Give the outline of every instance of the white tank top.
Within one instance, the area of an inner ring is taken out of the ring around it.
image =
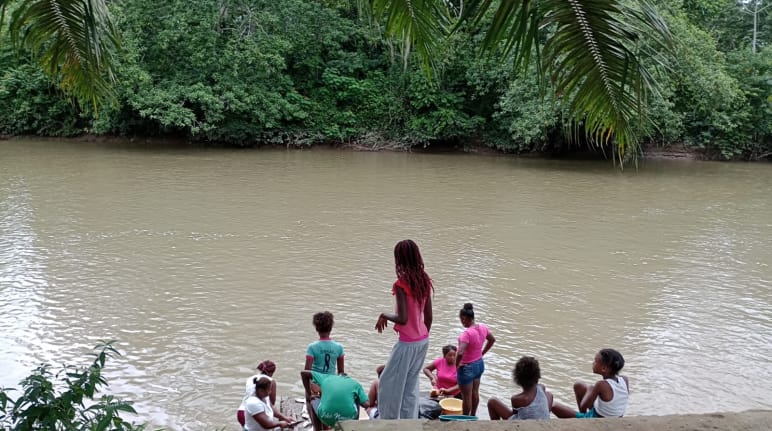
[[[621,417],[625,414],[628,402],[628,390],[626,382],[624,378],[618,375],[616,379],[612,378],[604,380],[611,386],[613,393],[612,399],[609,401],[603,401],[600,397],[596,398],[594,405],[595,412],[604,417]]]

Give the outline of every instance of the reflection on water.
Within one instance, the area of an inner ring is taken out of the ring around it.
[[[28,356],[36,350],[35,346],[40,345],[39,340],[33,344],[29,342],[37,338],[31,329],[33,322],[40,318],[40,295],[47,285],[39,250],[35,245],[36,235],[30,224],[35,215],[29,203],[29,192],[22,178],[9,176],[4,178],[0,191],[0,263],[0,305],[3,314],[8,316],[3,319],[3,331],[0,331],[0,346],[15,346],[15,354]],[[14,355],[2,354],[0,358],[0,368],[10,382],[20,381],[25,375],[24,369],[20,368]]]
[[[413,237],[419,244],[436,287],[431,356],[461,333],[457,312],[464,302],[474,302],[479,320],[489,324],[498,341],[488,357],[481,398],[512,394],[511,368],[522,354],[540,358],[544,383],[564,402],[570,402],[572,381],[596,379],[589,368],[596,350],[614,346],[625,355],[632,391],[629,414],[658,414],[772,408],[772,250],[769,246],[772,173],[766,164],[650,163],[640,171],[619,173],[605,163],[522,160],[505,157],[304,151],[246,151],[14,141],[0,143],[0,326],[0,385],[11,386],[42,361],[58,364],[79,361],[99,339],[117,339],[124,356],[107,365],[112,392],[136,401],[142,418],[155,426],[194,430],[233,426],[243,379],[263,358],[276,361],[281,393],[298,396],[305,346],[315,338],[310,315],[326,308],[336,313],[335,338],[346,346],[346,371],[366,384],[395,343],[394,333],[377,334],[373,328],[377,314],[392,307],[390,288],[394,276],[392,246],[399,240]],[[744,388],[752,380],[754,397]]]

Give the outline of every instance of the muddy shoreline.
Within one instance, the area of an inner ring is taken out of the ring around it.
[[[382,141],[333,142],[318,144],[290,143],[285,145],[273,144],[252,144],[243,146],[213,142],[193,141],[178,137],[122,137],[110,135],[92,135],[88,134],[74,137],[6,136],[0,136],[0,141],[22,141],[26,140],[43,141],[62,141],[76,143],[103,145],[159,146],[172,147],[211,148],[256,150],[265,149],[279,149],[303,151],[326,150],[365,152],[406,152],[422,154],[467,154],[485,156],[506,156],[522,158],[565,160],[610,160],[607,154],[598,149],[588,148],[579,148],[559,154],[543,152],[516,153],[499,150],[478,142],[465,144],[437,143],[425,146],[406,147],[397,143]],[[719,161],[723,161],[700,150],[680,145],[673,145],[665,147],[646,145],[643,149],[643,160]],[[772,159],[768,157],[756,161],[769,163]]]

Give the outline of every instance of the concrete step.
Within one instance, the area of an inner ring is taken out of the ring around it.
[[[340,423],[338,429],[342,431],[508,431],[516,430],[521,431],[768,431],[772,429],[772,410],[750,410],[743,412],[656,416],[639,416],[620,418],[586,419],[555,419],[540,421],[497,421],[483,420],[472,422],[448,422],[421,420],[403,420],[395,421],[383,420],[345,421]]]

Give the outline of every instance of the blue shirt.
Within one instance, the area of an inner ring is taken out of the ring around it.
[[[307,357],[313,358],[313,362],[311,370],[323,374],[337,374],[337,359],[344,356],[344,350],[341,344],[330,339],[321,339],[308,345],[306,353]]]

